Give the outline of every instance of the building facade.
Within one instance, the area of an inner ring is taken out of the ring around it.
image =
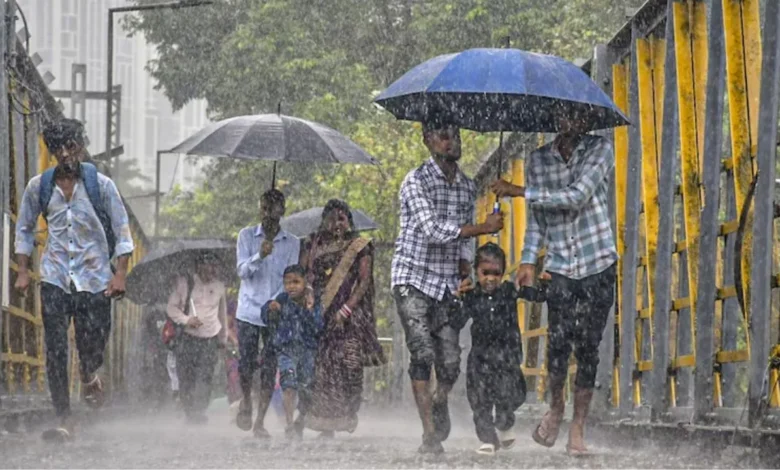
[[[120,128],[124,154],[118,158],[133,161],[145,178],[129,181],[118,171],[117,183],[137,214],[147,232],[151,233],[154,206],[156,151],[169,148],[208,124],[205,101],[194,101],[175,113],[163,92],[154,89],[155,81],[146,70],[147,63],[156,56],[154,47],[147,43],[143,35],[128,36],[121,26],[122,14],[115,14],[114,84],[122,86]],[[27,22],[31,53],[38,53],[43,61],[38,67],[41,72],[50,71],[56,79],[49,85],[52,90],[71,90],[73,64],[86,64],[86,87],[88,91],[105,91],[107,79],[107,20],[109,8],[127,5],[127,0],[16,0]],[[189,189],[196,183],[199,172],[198,165],[187,158],[171,155],[163,157],[161,173],[161,191],[166,192],[177,184]],[[104,152],[106,103],[101,100],[88,100],[85,107],[86,127],[90,143],[90,154]],[[63,100],[65,114],[71,116],[71,107],[68,98]],[[21,16],[17,24],[19,30],[24,25]]]

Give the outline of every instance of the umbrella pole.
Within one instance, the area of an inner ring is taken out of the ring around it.
[[[498,157],[497,172],[497,179],[502,179],[503,155],[503,131],[501,131],[499,137]],[[498,197],[496,197],[496,201],[494,202],[493,213],[498,213],[500,210],[500,202]]]
[[[501,131],[499,138],[498,156],[497,175],[497,179],[502,179],[503,153],[503,131]],[[493,214],[497,214],[500,213],[501,206],[500,205],[500,200],[497,195],[493,208]],[[494,237],[498,237],[498,232],[492,234]]]
[[[275,188],[276,180],[276,175],[277,163],[275,160],[273,164],[272,181],[272,188],[270,189],[277,189]]]

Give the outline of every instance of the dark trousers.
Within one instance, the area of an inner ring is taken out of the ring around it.
[[[409,375],[412,381],[426,381],[430,379],[431,369],[434,368],[437,381],[451,386],[455,383],[460,373],[460,356],[459,331],[451,325],[451,318],[457,310],[457,306],[453,298],[449,295],[440,301],[427,296],[419,290],[411,286],[396,286],[393,290],[398,315],[404,329],[407,347],[410,354]]]
[[[595,385],[595,378],[599,361],[598,350],[609,313],[614,304],[615,296],[616,266],[614,265],[604,271],[580,280],[572,279],[553,273],[548,290],[547,298],[548,312],[548,342],[547,361],[550,378],[564,378],[567,373],[569,358],[573,349],[577,364],[575,386],[591,390]]]
[[[520,367],[487,357],[481,357],[477,351],[473,351],[469,355],[466,374],[467,386],[467,397],[472,410],[476,433],[481,442],[499,446],[499,440],[495,429],[503,431],[509,430],[515,424],[515,417],[514,412],[524,403],[526,396],[526,383]]]
[[[260,369],[260,390],[273,392],[276,383],[277,355],[271,344],[270,330],[266,327],[262,327],[238,320],[239,364],[239,373],[242,392],[248,396],[251,392],[255,370]],[[262,351],[259,347],[262,339]]]
[[[46,350],[46,360],[48,381],[53,404],[57,417],[65,417],[71,414],[68,372],[68,331],[71,320],[74,322],[76,347],[78,351],[81,377],[90,378],[103,364],[105,347],[111,330],[111,299],[102,293],[76,292],[73,285],[70,294],[58,287],[47,283],[41,283],[42,317]]]
[[[217,360],[218,337],[206,338],[200,338],[184,333],[178,340],[176,355],[176,366],[179,383],[181,403],[187,416],[204,413],[210,402],[214,373]]]

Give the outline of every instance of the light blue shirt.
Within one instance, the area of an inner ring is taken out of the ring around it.
[[[79,180],[75,184],[71,200],[67,201],[63,192],[56,184],[47,208],[48,236],[40,267],[41,280],[70,292],[71,281],[78,292],[100,293],[106,289],[113,275],[110,266],[108,243],[103,227],[90,201],[83,182]],[[126,209],[114,182],[103,174],[98,174],[98,182],[104,206],[108,212],[116,239],[115,256],[130,254],[134,248]],[[41,178],[39,174],[30,180],[23,196],[16,227],[15,253],[30,256],[34,246],[36,224],[41,211],[39,200]]]
[[[236,319],[259,326],[266,326],[261,317],[261,311],[263,306],[283,292],[283,277],[285,270],[288,266],[299,263],[300,245],[300,239],[281,229],[274,239],[273,251],[265,258],[260,257],[260,247],[264,238],[263,230],[261,225],[243,228],[239,234],[237,244],[237,273],[241,280]]]

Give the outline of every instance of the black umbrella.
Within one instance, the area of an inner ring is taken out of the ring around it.
[[[235,274],[235,244],[226,240],[214,239],[181,239],[168,242],[162,242],[148,253],[129,273],[126,284],[126,298],[137,304],[149,304],[163,301],[170,294],[174,281],[181,275],[194,269],[194,261],[200,256],[207,253],[213,254],[218,258],[221,269],[220,273],[225,280],[230,280]]]
[[[318,123],[277,113],[273,114],[250,115],[228,118],[207,126],[173,148],[168,152],[196,155],[255,160],[274,160],[274,173],[272,186],[275,187],[276,161],[298,163],[327,163],[378,164],[377,160],[347,137],[333,129]]]
[[[292,234],[300,238],[305,237],[315,232],[321,223],[323,207],[315,207],[295,213],[281,219],[280,224],[283,229]],[[378,227],[370,217],[360,210],[351,209],[355,228],[357,232],[376,230]]]

